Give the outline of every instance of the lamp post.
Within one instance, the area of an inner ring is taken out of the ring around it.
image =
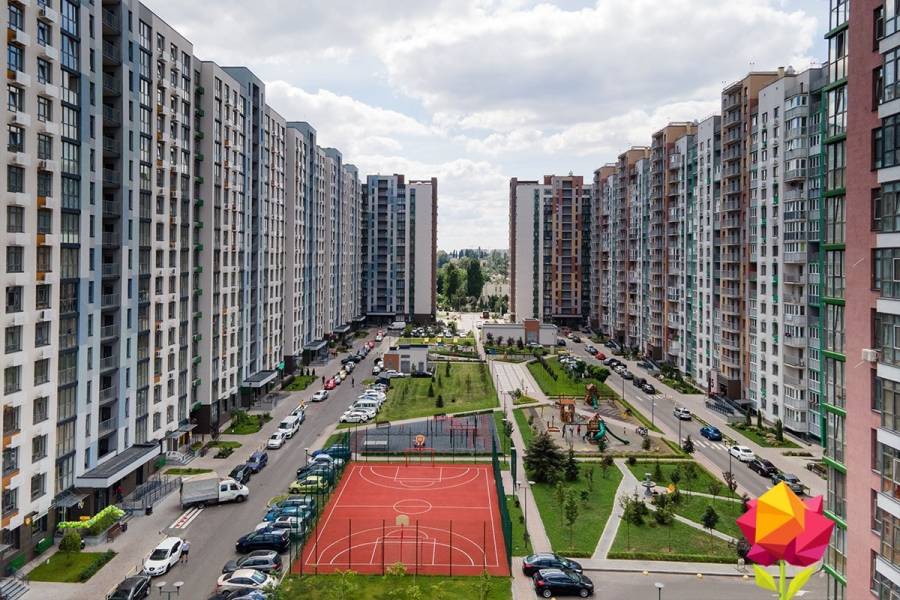
[[[658,600],[661,600],[661,595],[664,588],[664,584],[660,582],[655,582],[655,586],[658,591]]]
[[[305,465],[303,466],[307,466],[309,463],[309,448],[304,448],[305,456]]]
[[[655,427],[655,395],[651,397],[651,425]]]
[[[171,600],[173,593],[176,597],[180,595],[180,589],[184,584],[184,582],[180,581],[175,582],[172,588],[165,589],[166,584],[165,580],[156,584],[160,597],[164,594],[166,595],[166,600]]]

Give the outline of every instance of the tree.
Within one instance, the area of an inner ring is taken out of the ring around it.
[[[560,524],[561,526],[564,520],[565,504],[567,492],[567,488],[563,484],[561,481],[556,483],[554,490],[554,495],[560,510]]]
[[[738,486],[737,480],[733,472],[728,471],[724,473],[724,477],[727,487],[733,495],[735,493]]]
[[[565,521],[569,529],[570,547],[573,545],[573,528],[579,515],[578,499],[573,489],[567,490],[563,508],[564,512]]]
[[[776,440],[780,443],[784,441],[783,424],[780,418],[775,423],[775,436]]]
[[[757,411],[756,414],[756,427],[759,429],[763,428],[762,427],[762,418],[761,411]]]
[[[478,577],[475,581],[474,586],[477,600],[487,600],[489,599],[492,586],[492,579],[488,572],[485,569]]]
[[[443,408],[444,406],[444,402],[443,398],[441,394],[438,395],[438,396],[435,404],[436,408]]]
[[[564,469],[564,474],[566,481],[572,482],[579,480],[579,465],[575,459],[574,450],[570,448],[568,454]]]
[[[649,436],[645,436],[642,440],[641,446],[644,451],[649,451],[651,447],[651,441]],[[658,462],[657,465],[658,467]]]
[[[693,454],[695,450],[694,444],[690,434],[685,439],[682,446],[683,451],[688,454]]]
[[[596,439],[598,449],[601,453],[606,451],[608,445],[608,441],[605,435]]]
[[[525,468],[534,480],[541,483],[554,483],[558,480],[565,463],[565,457],[561,449],[546,431],[534,437],[526,450],[524,460]]]
[[[719,516],[715,510],[712,505],[708,505],[704,513],[701,518],[701,522],[706,529],[711,531],[715,528],[719,520]]]
[[[722,484],[718,480],[714,479],[708,483],[707,489],[710,495],[713,496],[713,503],[715,501],[720,492],[721,494]]]
[[[440,269],[450,261],[450,257],[446,251],[439,250],[436,257],[437,259],[437,266],[436,264],[437,269]]]
[[[675,486],[676,490],[678,485],[681,480],[682,476],[681,472],[679,468],[675,468],[670,474],[669,477],[671,483]]]
[[[70,529],[65,531],[59,546],[59,551],[65,553],[72,553],[79,552],[81,548],[81,538],[77,531]]]
[[[351,570],[342,571],[337,569],[336,573],[338,576],[334,582],[333,588],[335,600],[349,600],[356,597],[359,587],[357,579],[357,574]]]
[[[472,258],[467,261],[466,268],[466,295],[473,298],[480,298],[481,296],[484,284],[484,276],[482,272],[480,260]]]
[[[456,298],[460,291],[462,280],[462,275],[460,271],[453,262],[449,262],[444,268],[444,286],[445,294],[451,302]]]
[[[451,368],[449,359],[445,364],[445,375],[448,376],[450,375]]]
[[[429,386],[427,394],[428,397],[434,397],[434,389],[432,384],[429,384]]]
[[[663,472],[660,464],[658,458],[655,463],[653,474],[653,479],[661,485],[663,480]]]
[[[614,462],[613,458],[608,455],[604,455],[601,461],[601,465],[602,475],[606,480],[609,468],[613,466]]]
[[[697,477],[697,469],[695,463],[689,462],[683,466],[681,470],[688,487],[690,487],[692,483]]]

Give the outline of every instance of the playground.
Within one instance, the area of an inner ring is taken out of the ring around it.
[[[384,463],[353,463],[348,468],[312,535],[306,543],[301,557],[292,567],[293,573],[318,574],[349,570],[364,574],[383,574],[394,564],[403,563],[410,574],[477,576],[485,571],[494,576],[508,576],[510,572],[498,499],[497,486],[491,464],[444,464],[407,466]]]
[[[658,437],[651,437],[651,449],[643,450],[644,438],[648,433],[637,420],[621,412],[617,405],[600,397],[595,386],[588,384],[584,398],[564,397],[555,397],[555,406],[548,405],[523,409],[527,418],[531,421],[535,430],[539,432],[547,431],[563,447],[570,447],[577,453],[597,453],[602,439],[606,452],[611,454],[624,453],[673,454],[672,449]]]

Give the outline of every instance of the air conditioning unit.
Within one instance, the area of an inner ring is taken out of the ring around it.
[[[873,363],[877,362],[878,360],[879,351],[875,349],[862,349],[862,360],[866,362]]]

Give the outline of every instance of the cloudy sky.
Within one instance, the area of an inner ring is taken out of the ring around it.
[[[364,173],[405,173],[409,178],[439,177],[439,248],[507,247],[508,178],[535,179],[545,174],[573,172],[587,176],[631,144],[649,144],[649,134],[669,121],[701,119],[717,111],[720,89],[749,70],[791,65],[799,70],[826,59],[827,3],[822,0],[447,0],[191,0],[143,0],[195,44],[195,54],[223,65],[246,65],[267,82],[268,101],[288,120],[307,120],[317,128],[321,145],[336,147]]]

